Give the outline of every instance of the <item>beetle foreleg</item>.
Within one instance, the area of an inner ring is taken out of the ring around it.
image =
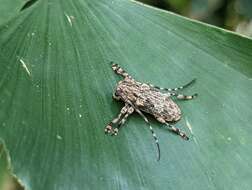
[[[121,121],[127,112],[129,107],[128,103],[127,105],[126,103],[125,105],[121,110],[118,116],[109,123],[105,128],[105,130],[104,128],[106,134],[112,134],[113,136],[114,132],[113,125],[117,125],[120,121],[121,123]]]
[[[134,108],[130,106],[129,106],[127,110],[127,112],[119,122],[117,126],[117,127],[114,128],[114,132],[113,135],[118,135],[119,130],[123,125],[126,121],[129,115],[130,115],[134,112]]]

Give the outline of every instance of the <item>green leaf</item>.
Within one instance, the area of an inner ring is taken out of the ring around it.
[[[73,189],[168,189],[247,190],[252,188],[251,151],[252,139],[250,135],[252,131],[251,125],[252,69],[252,40],[211,26],[193,21],[128,0],[79,0],[75,1],[43,0],[24,10],[14,19],[0,27],[0,137],[8,148],[12,164],[13,172],[21,181],[25,188],[30,190]],[[104,135],[104,128],[119,112],[123,104],[111,99],[116,84],[121,78],[115,75],[111,69],[110,60],[118,63],[137,80],[167,87],[176,87],[197,77],[196,85],[182,92],[186,94],[199,93],[199,97],[192,101],[177,101],[183,112],[183,119],[175,125],[191,136],[190,141],[184,141],[169,132],[150,116],[148,117],[159,139],[161,148],[161,160],[157,163],[155,146],[148,127],[139,115],[133,114],[117,136],[113,137]]]
[[[5,180],[6,173],[8,173],[9,166],[8,159],[8,155],[4,146],[0,140],[0,189],[2,189],[4,180]]]
[[[2,141],[0,141],[0,189],[3,190],[24,190],[24,188],[20,183],[16,177],[16,176],[12,174],[11,162],[8,151],[6,147]]]
[[[0,0],[1,5],[0,8],[0,24],[5,23],[11,18],[18,14],[24,2],[24,0]]]

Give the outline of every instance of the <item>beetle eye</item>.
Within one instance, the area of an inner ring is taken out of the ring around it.
[[[120,100],[120,97],[118,93],[117,92],[116,90],[113,95],[113,98],[117,100]]]

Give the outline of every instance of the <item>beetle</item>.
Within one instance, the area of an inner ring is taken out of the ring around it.
[[[158,121],[166,126],[169,130],[183,138],[185,140],[189,140],[189,137],[182,131],[171,124],[180,120],[181,118],[181,111],[179,107],[172,99],[172,97],[182,100],[190,100],[195,98],[198,94],[190,95],[185,95],[177,93],[178,90],[181,90],[189,86],[194,83],[196,79],[194,79],[185,85],[177,88],[164,88],[153,85],[149,83],[142,83],[134,79],[123,69],[117,64],[111,62],[112,68],[115,73],[123,77],[123,80],[119,81],[117,85],[113,94],[113,98],[117,100],[123,101],[125,104],[121,110],[118,116],[109,123],[105,128],[105,134],[118,135],[119,130],[127,120],[128,116],[132,114],[133,112],[137,112],[144,120],[148,125],[156,144],[158,152],[157,160],[160,160],[160,146],[156,135],[150,123],[146,117],[143,112],[153,115],[156,119]]]

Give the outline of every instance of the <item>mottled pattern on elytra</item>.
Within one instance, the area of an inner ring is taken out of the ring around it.
[[[112,64],[112,68],[116,74],[120,75],[125,78],[118,82],[117,86],[113,95],[114,99],[123,101],[125,104],[121,110],[118,116],[111,121],[105,128],[105,133],[113,135],[118,135],[119,130],[126,121],[126,120],[133,112],[137,112],[144,120],[148,125],[156,144],[158,152],[158,161],[160,158],[160,148],[157,136],[156,135],[146,116],[141,111],[148,113],[152,115],[160,122],[164,124],[169,130],[183,138],[185,140],[189,140],[189,137],[183,132],[179,129],[168,123],[171,122],[178,121],[181,117],[181,111],[177,104],[170,97],[175,97],[182,100],[190,100],[197,96],[197,94],[190,96],[176,93],[176,91],[181,90],[186,87],[192,84],[195,80],[195,79],[191,81],[185,85],[177,88],[163,88],[149,84],[141,83],[135,80],[124,70],[117,64]],[[165,93],[161,92],[162,90],[167,92]]]
[[[122,101],[124,101],[129,100],[141,110],[147,113],[154,115],[155,118],[162,118],[166,121],[171,122],[178,121],[181,117],[181,111],[177,104],[172,100],[169,93],[163,93],[159,91],[155,88],[148,85],[147,84],[138,82],[131,78],[125,78],[125,79],[119,82],[116,88],[116,92],[115,94],[120,97],[121,97]]]

